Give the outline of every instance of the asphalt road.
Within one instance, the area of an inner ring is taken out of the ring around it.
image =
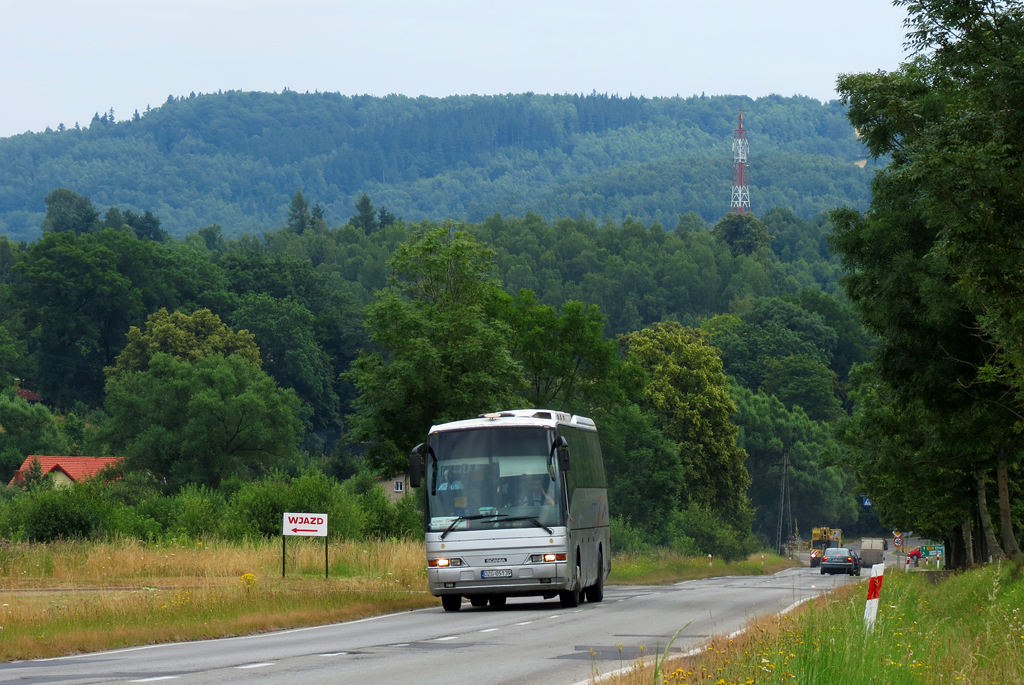
[[[636,656],[664,649],[677,629],[686,625],[672,649],[681,652],[700,645],[711,635],[732,633],[757,614],[773,613],[830,588],[861,579],[820,575],[817,569],[803,567],[766,577],[726,577],[655,587],[607,586],[604,602],[564,610],[556,600],[512,599],[501,609],[463,607],[459,613],[446,613],[439,607],[338,624],[227,639],[150,646],[62,658],[0,664],[0,683],[69,683],[172,682],[176,685],[360,683],[475,684],[568,684],[629,664]]]

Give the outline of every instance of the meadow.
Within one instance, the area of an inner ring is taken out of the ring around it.
[[[669,657],[659,664],[652,658],[636,664],[627,672],[599,679],[602,685],[689,685],[702,682],[723,685],[785,684],[822,685],[898,684],[902,685],[958,683],[1003,685],[1024,682],[1024,559],[1015,563],[990,564],[982,568],[948,577],[929,571],[885,574],[875,631],[865,632],[863,618],[867,583],[844,587],[806,604],[788,615],[757,617],[738,636],[713,638],[703,651],[688,657]]]
[[[342,621],[435,605],[438,601],[426,592],[423,544],[406,541],[332,542],[329,549],[330,578],[324,579],[324,545],[320,539],[291,539],[288,544],[287,577],[281,578],[281,542],[263,541],[240,545],[203,541],[148,545],[130,540],[108,543],[0,544],[0,661],[45,657],[162,642],[212,638]]]

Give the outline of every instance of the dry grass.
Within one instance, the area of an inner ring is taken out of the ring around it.
[[[322,540],[291,539],[288,544],[288,578],[281,579],[281,546],[272,542],[238,545],[213,543],[149,546],[131,541],[120,543],[64,543],[53,545],[14,545],[0,553],[0,660],[46,657],[159,642],[202,639],[350,620],[384,613],[436,605],[438,601],[427,593],[423,543],[402,542],[331,543],[329,550],[331,579],[324,580],[324,550]]]
[[[196,585],[232,584],[244,573],[253,573],[263,578],[281,575],[281,541],[263,541],[247,544],[237,544],[212,541],[150,545],[133,540],[111,543],[65,542],[48,545],[21,543],[0,551],[0,590],[33,589],[137,587],[142,586],[182,587]],[[404,589],[425,590],[425,556],[423,543],[403,541],[364,542],[332,542],[328,550],[331,577],[343,579],[352,587],[362,589],[378,588],[381,582]],[[320,539],[292,538],[287,545],[287,577],[324,576],[324,546]]]

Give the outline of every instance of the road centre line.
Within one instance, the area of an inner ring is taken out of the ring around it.
[[[349,653],[347,652],[341,651],[343,652],[328,653],[324,653],[320,655],[323,657],[329,657],[342,655],[346,655]]]
[[[152,682],[179,678],[179,676],[158,676],[157,677],[153,677],[138,679],[129,681],[127,682],[139,683]]]
[[[264,667],[274,665],[274,662],[259,662],[261,663],[248,664],[236,667],[236,669],[248,669]]]
[[[458,639],[459,636],[447,636],[445,637],[438,638],[434,641],[446,641],[451,640]]]
[[[484,629],[477,632],[484,633],[493,632],[499,630],[498,628],[487,628],[489,629]]]
[[[515,624],[515,625],[520,626],[528,625],[532,623],[534,621],[527,621],[523,622],[520,622]]]

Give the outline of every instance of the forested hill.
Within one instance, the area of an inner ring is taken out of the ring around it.
[[[873,170],[853,164],[865,156],[840,103],[803,98],[726,96],[652,99],[598,95],[533,95],[426,97],[350,97],[330,93],[302,94],[287,90],[281,93],[231,92],[169,99],[162,105],[118,122],[111,111],[87,123],[0,139],[0,232],[20,240],[37,237],[45,211],[43,199],[53,188],[66,187],[92,198],[98,205],[157,213],[164,228],[176,236],[217,222],[229,236],[283,226],[291,194],[300,186],[309,200],[320,204],[330,225],[346,221],[356,198],[364,191],[405,220],[454,218],[479,221],[496,212],[523,216],[528,209],[547,217],[586,215],[620,220],[628,215],[674,227],[678,215],[692,211],[713,222],[726,212],[731,181],[731,137],[741,107],[751,140],[752,209],[759,215],[776,206],[787,206],[804,219],[842,203],[866,209]]]

